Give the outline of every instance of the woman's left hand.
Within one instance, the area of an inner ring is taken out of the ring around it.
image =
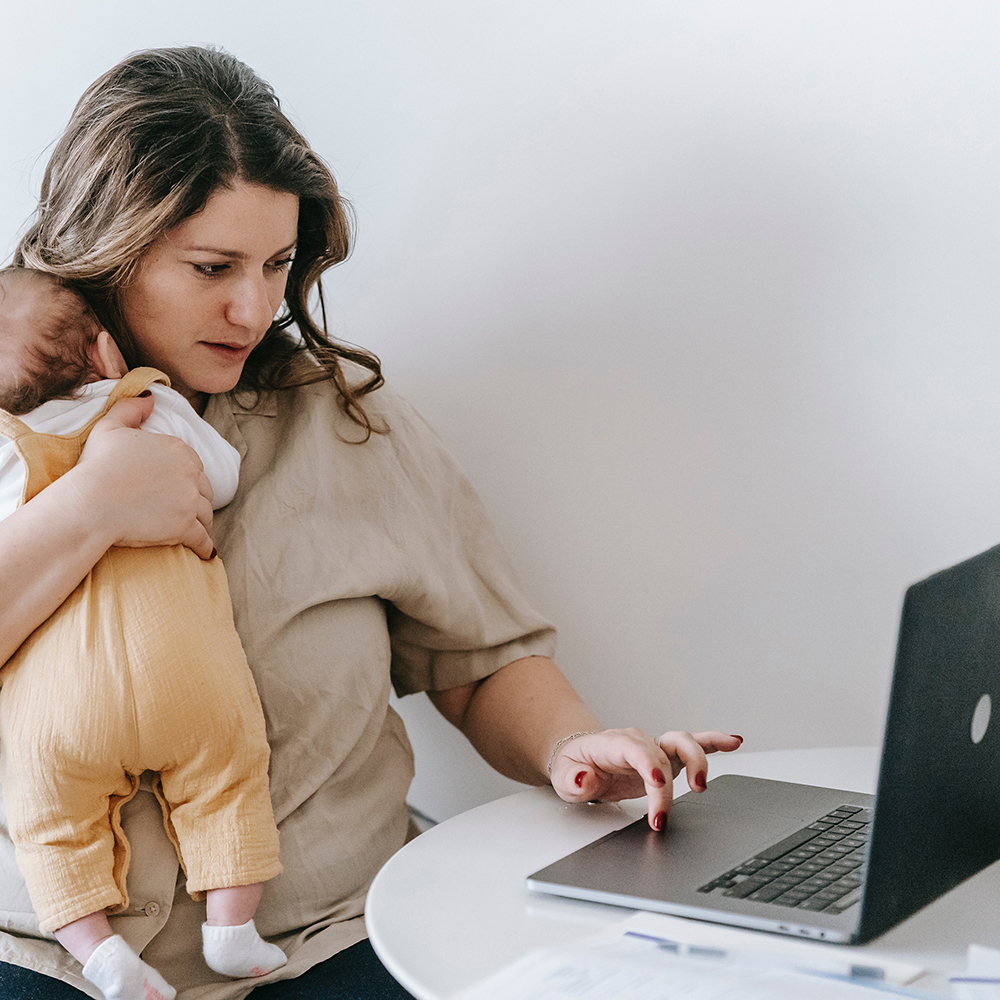
[[[551,764],[551,779],[553,787],[560,797],[569,802],[614,801],[648,795],[648,822],[655,831],[665,828],[672,801],[672,781],[682,770],[686,770],[688,786],[695,792],[705,791],[708,770],[707,753],[735,751],[742,743],[742,737],[713,731],[693,734],[680,731],[668,731],[656,739],[638,729],[631,728],[580,735],[559,748]]]

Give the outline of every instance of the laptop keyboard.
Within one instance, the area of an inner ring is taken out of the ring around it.
[[[725,896],[835,914],[843,912],[861,899],[866,849],[873,810],[850,805],[842,805],[703,886],[698,891],[708,893],[721,888]]]

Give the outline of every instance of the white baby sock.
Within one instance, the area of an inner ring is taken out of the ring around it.
[[[211,969],[221,974],[236,978],[256,977],[264,975],[286,964],[287,958],[280,948],[263,940],[257,932],[253,919],[240,926],[216,926],[205,923],[202,926],[204,958]]]
[[[100,943],[83,967],[83,976],[100,989],[107,1000],[175,1000],[176,992],[153,968],[143,962],[120,936],[115,935]]]

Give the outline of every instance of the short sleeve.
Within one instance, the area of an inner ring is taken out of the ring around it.
[[[398,694],[455,687],[483,678],[511,661],[530,655],[552,656],[555,648],[555,630],[532,606],[482,501],[440,439],[413,408],[395,396],[389,415],[390,439],[402,486],[397,497],[398,521],[394,528],[401,550],[407,553],[405,569],[396,587],[386,594],[393,684]]]

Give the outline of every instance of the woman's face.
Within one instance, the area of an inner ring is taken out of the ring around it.
[[[190,399],[199,411],[204,409],[205,395],[234,389],[250,352],[262,339],[282,303],[288,270],[296,244],[299,202],[295,195],[252,184],[240,183],[212,194],[203,209],[160,237],[142,257],[136,274],[123,292],[123,314],[138,346],[143,363],[165,371],[175,389]]]

